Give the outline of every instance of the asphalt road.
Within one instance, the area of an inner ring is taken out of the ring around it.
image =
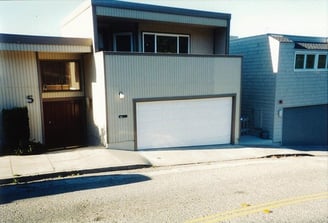
[[[279,159],[275,158],[227,162],[160,168],[156,168],[88,175],[60,178],[48,181],[20,184],[0,187],[0,222],[166,222],[186,222],[191,223],[208,222],[307,222],[324,223],[328,222],[328,157],[289,157]]]

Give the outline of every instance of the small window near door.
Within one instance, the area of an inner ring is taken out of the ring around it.
[[[42,83],[42,87],[43,91],[73,91],[80,90],[80,66],[78,61],[40,61],[40,68]]]
[[[132,37],[132,33],[118,33],[114,34],[114,51],[123,52],[132,52],[133,47]]]

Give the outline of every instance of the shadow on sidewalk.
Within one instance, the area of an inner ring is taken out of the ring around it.
[[[136,174],[118,174],[114,175],[108,175],[94,176],[82,177],[67,179],[62,179],[39,182],[21,184],[11,185],[4,186],[0,187],[0,205],[3,204],[10,203],[14,201],[31,198],[60,194],[72,192],[85,190],[102,188],[122,185],[136,183],[150,180],[152,179],[144,175]]]

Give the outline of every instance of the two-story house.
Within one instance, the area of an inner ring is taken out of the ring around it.
[[[229,45],[230,14],[167,7],[117,1],[89,0],[76,9],[65,21],[62,28],[63,37],[40,37],[0,34],[1,81],[0,109],[18,106],[28,106],[32,139],[39,141],[54,147],[63,147],[86,144],[102,144],[112,148],[126,149],[130,150],[220,144],[238,143],[239,135],[241,68],[241,57],[228,55]],[[33,96],[33,103],[25,98]]]
[[[262,35],[232,40],[231,43],[230,52],[243,55],[242,94],[241,111],[243,119],[248,122],[245,126],[246,133],[254,134],[267,133],[262,136],[267,136],[275,142],[287,145],[328,145],[328,38],[296,36],[273,34]]]

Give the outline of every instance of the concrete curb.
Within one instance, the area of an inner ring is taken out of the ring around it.
[[[77,170],[65,171],[49,173],[35,175],[27,176],[19,176],[15,177],[15,176],[7,178],[1,179],[0,180],[0,186],[12,184],[28,183],[28,182],[44,180],[70,176],[76,175],[80,175],[106,172],[119,171],[126,170],[139,169],[152,167],[152,165],[142,164],[138,164],[134,165],[130,165],[122,166],[111,167],[97,168],[91,169]]]

